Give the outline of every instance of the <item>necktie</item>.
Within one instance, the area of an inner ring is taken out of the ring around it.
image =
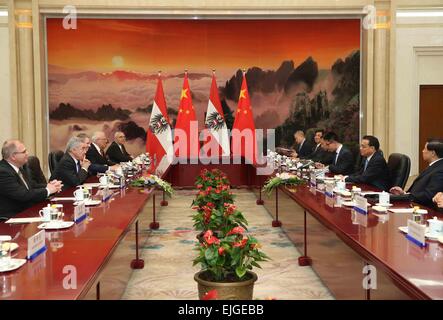
[[[365,160],[364,169],[364,173],[366,171],[368,163],[368,159]]]
[[[29,187],[25,180],[23,175],[20,169],[19,168],[18,174],[20,178],[24,184],[27,189],[29,190]]]
[[[334,163],[335,166],[337,163],[339,153],[337,151]]]
[[[76,168],[77,166],[77,173],[80,172],[81,168],[81,166],[80,161],[75,162],[77,163]]]

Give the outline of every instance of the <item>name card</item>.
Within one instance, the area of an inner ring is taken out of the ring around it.
[[[37,233],[29,238],[28,238],[27,259],[32,260],[36,257],[42,253],[46,251],[45,238],[45,230],[41,230],[41,231]]]
[[[325,192],[325,196],[329,198],[333,198],[334,197],[334,193],[333,188],[334,190],[334,185],[332,184],[326,184]]]
[[[426,246],[425,237],[426,229],[426,225],[423,225],[408,219],[408,233],[406,236],[407,239],[419,246],[422,247]]]
[[[113,194],[108,187],[106,187],[102,190],[103,198],[102,196],[102,201],[105,202],[111,198]]]
[[[359,195],[355,195],[354,199],[355,205],[353,208],[354,211],[361,214],[366,215],[368,214],[368,206],[367,199],[364,197]]]
[[[310,175],[310,186],[315,188],[317,184],[316,181],[316,174],[312,172]]]
[[[86,206],[84,201],[80,201],[77,206],[74,207],[74,222],[77,223],[81,222],[82,221],[87,217],[86,210]]]

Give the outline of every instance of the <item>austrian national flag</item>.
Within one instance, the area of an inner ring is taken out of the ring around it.
[[[189,85],[187,72],[185,72],[184,79],[183,88],[181,92],[180,102],[177,119],[174,132],[174,151],[176,156],[180,158],[192,158],[197,159],[199,152],[198,127],[198,123],[196,119],[195,111],[192,102],[191,93]]]
[[[230,146],[228,129],[224,118],[223,111],[219,97],[218,90],[216,82],[215,73],[213,73],[211,88],[205,122],[206,127],[209,134],[204,138],[206,142],[210,141],[209,143],[205,143],[203,147],[203,152],[213,156],[215,152],[216,155],[229,156],[230,154]]]
[[[247,162],[255,164],[257,163],[257,147],[256,142],[255,127],[249,95],[247,87],[245,72],[243,72],[243,79],[239,97],[237,110],[232,130],[232,139],[231,144],[233,157],[237,157],[243,156]]]
[[[164,172],[172,162],[173,158],[172,132],[167,113],[166,101],[165,101],[163,88],[161,79],[159,74],[156,93],[153,104],[147,137],[146,150],[149,154],[151,158],[153,167],[157,172]]]

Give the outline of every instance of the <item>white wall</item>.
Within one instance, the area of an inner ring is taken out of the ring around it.
[[[443,84],[443,17],[427,18],[397,18],[396,43],[395,72],[395,112],[394,127],[395,137],[394,152],[398,152],[406,154],[410,156],[412,164],[411,169],[411,175],[418,174],[419,151],[424,146],[419,146],[419,86],[425,84]]]
[[[9,49],[10,48],[9,41],[8,21],[8,17],[0,16],[0,143],[2,144],[4,140],[11,138],[12,132],[11,100],[10,79]],[[1,12],[8,12],[4,9],[0,9]]]

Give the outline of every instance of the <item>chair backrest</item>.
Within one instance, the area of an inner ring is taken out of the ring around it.
[[[53,173],[59,161],[60,161],[64,154],[64,152],[60,150],[56,151],[54,151],[49,153],[48,158],[49,167],[51,174]]]
[[[31,183],[34,185],[46,185],[47,181],[45,177],[41,168],[39,159],[35,156],[29,156],[26,165],[24,166],[26,171],[27,171],[28,178],[31,179]]]
[[[404,188],[407,182],[410,173],[411,163],[410,159],[407,155],[398,153],[394,153],[389,156],[387,166],[388,164],[389,172],[390,176],[391,186],[398,186]]]

